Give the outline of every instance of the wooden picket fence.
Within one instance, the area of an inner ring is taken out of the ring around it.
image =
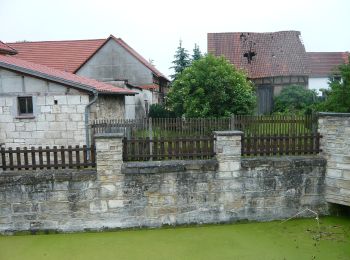
[[[318,128],[318,119],[317,115],[311,114],[313,115],[273,115],[265,116],[235,115],[232,119],[233,129],[243,131],[246,136],[253,135],[259,136],[268,135],[277,135],[281,136],[290,135],[301,135],[313,133],[316,133]]]
[[[212,131],[217,131],[238,130],[242,131],[247,135],[271,135],[275,134],[280,135],[296,135],[300,134],[313,133],[317,131],[317,116],[313,115],[305,115],[301,116],[291,115],[252,116],[248,115],[233,115],[232,117],[220,118],[156,118],[134,119],[120,119],[112,120],[104,119],[94,120],[91,124],[91,132],[92,136],[97,133],[113,133],[117,132],[122,133],[128,138],[155,137],[175,137],[198,136],[208,136],[212,134]]]
[[[320,148],[320,139],[322,136],[318,133],[311,133],[313,134],[283,135],[260,135],[242,136],[242,156],[261,156],[284,155],[301,155],[316,154],[322,151]]]
[[[197,137],[164,138],[156,138],[152,139],[146,138],[130,138],[132,139],[124,138],[123,141],[123,161],[138,161],[161,160],[187,159],[191,160],[196,159],[207,159],[211,158],[215,155],[214,148],[214,136],[208,136],[206,137],[201,136]]]
[[[74,147],[70,146],[66,147],[62,146],[58,148],[57,146],[50,148],[49,146],[36,148],[32,146],[29,150],[27,147],[21,148],[17,147],[16,149],[8,148],[7,149],[3,148],[0,149],[0,169],[4,170],[19,170],[26,169],[24,170],[48,169],[83,168],[94,167],[96,166],[95,157],[95,149],[94,145],[89,148],[85,145],[81,147],[78,145]]]

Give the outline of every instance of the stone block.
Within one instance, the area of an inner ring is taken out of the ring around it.
[[[116,208],[120,208],[124,206],[123,200],[108,200],[108,207],[112,209]]]
[[[107,202],[103,200],[97,200],[90,203],[90,212],[93,213],[98,213],[107,212],[108,210]]]
[[[76,105],[81,104],[81,99],[80,95],[67,95],[67,104],[72,105]]]
[[[67,103],[67,97],[66,95],[62,95],[58,96],[56,95],[52,97],[54,98],[53,99],[57,101],[57,105],[61,106],[62,105],[66,105]]]
[[[51,113],[51,108],[53,107],[49,106],[45,105],[47,106],[40,106],[40,112],[43,113]]]
[[[13,204],[12,207],[13,213],[27,213],[31,212],[31,204],[27,204],[20,203],[16,204]]]

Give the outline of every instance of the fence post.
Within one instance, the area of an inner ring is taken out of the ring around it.
[[[235,116],[233,113],[230,118],[230,129],[231,131],[235,130]]]
[[[96,153],[96,158],[97,180],[99,192],[99,198],[90,202],[90,211],[93,213],[105,212],[116,207],[123,207],[123,196],[121,187],[124,180],[124,176],[121,173],[123,145],[122,146],[123,133],[100,133],[95,135]]]
[[[152,121],[152,119],[153,118],[149,117],[149,125],[148,123],[149,129],[149,137],[150,143],[149,147],[150,151],[149,150],[150,154],[150,159],[152,162],[153,154],[153,141],[152,143],[153,137]]]
[[[240,169],[241,162],[241,139],[244,132],[238,131],[214,131],[214,136],[216,139],[215,145],[215,149],[216,157],[219,163],[219,172],[225,174],[232,174]]]

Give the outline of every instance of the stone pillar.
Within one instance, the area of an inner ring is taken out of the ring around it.
[[[121,174],[122,158],[122,144],[123,134],[117,133],[103,133],[103,134],[95,134],[96,152],[97,180],[99,187],[99,198],[90,203],[90,212],[95,213],[106,212],[123,206],[122,184],[124,180],[124,175]]]
[[[219,173],[225,175],[231,175],[233,178],[232,173],[238,174],[238,170],[240,169],[241,157],[241,139],[244,132],[238,131],[214,131],[214,135],[216,139],[216,145],[215,147],[216,157],[219,163]]]
[[[323,136],[320,143],[322,151],[322,155],[327,159],[326,182],[326,198],[327,202],[350,206],[350,113],[319,113],[319,118],[318,122],[319,126],[319,133]]]

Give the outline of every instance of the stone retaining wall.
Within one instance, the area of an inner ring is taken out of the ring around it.
[[[324,184],[326,161],[319,157],[294,157],[241,159],[240,154],[240,140],[241,136],[239,132],[216,132],[216,148],[217,156],[213,160],[146,162],[122,163],[122,136],[111,134],[96,136],[97,158],[97,171],[85,171],[63,170],[1,172],[0,177],[0,233],[22,230],[50,229],[68,231],[92,229],[138,227],[143,226],[156,227],[166,224],[211,223],[226,222],[241,220],[269,220],[287,218],[307,207],[317,211],[321,214],[327,214],[327,207],[324,197]]]

